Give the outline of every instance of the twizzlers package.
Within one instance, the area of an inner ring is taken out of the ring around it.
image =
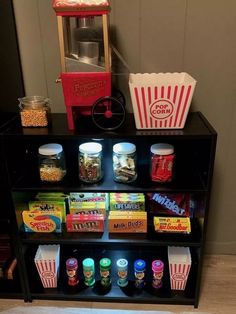
[[[188,193],[148,193],[147,195],[149,200],[150,210],[150,212],[156,214],[161,215],[159,214],[174,216],[180,216],[189,217],[191,216],[190,211],[190,194]]]

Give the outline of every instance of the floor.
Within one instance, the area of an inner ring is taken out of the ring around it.
[[[0,311],[12,308],[12,314],[14,314],[14,307],[20,307],[31,308],[33,313],[34,307],[41,306],[49,307],[47,310],[47,314],[55,314],[55,310],[50,312],[50,307],[56,307],[63,308],[67,307],[78,308],[78,314],[80,314],[79,308],[98,309],[112,309],[121,310],[120,313],[122,314],[122,310],[126,310],[126,314],[133,310],[139,310],[139,313],[144,313],[144,311],[164,311],[181,314],[190,314],[194,313],[203,314],[236,314],[236,255],[222,255],[216,256],[210,255],[212,256],[206,256],[203,271],[203,277],[199,308],[195,310],[192,306],[158,305],[147,304],[149,305],[112,303],[79,302],[65,301],[42,301],[36,300],[31,304],[24,304],[22,300],[0,300]],[[69,311],[65,311],[65,314],[69,313]],[[34,311],[34,314],[38,313]]]

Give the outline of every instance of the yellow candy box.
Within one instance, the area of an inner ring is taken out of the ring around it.
[[[53,211],[43,212],[38,211],[38,212],[23,211],[22,213],[22,217],[23,219],[25,232],[34,232],[49,233],[53,232],[60,233],[61,231],[61,227],[62,219],[61,214],[62,213]]]

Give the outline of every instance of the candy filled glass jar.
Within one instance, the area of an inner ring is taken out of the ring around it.
[[[98,143],[92,142],[86,142],[88,143],[84,143],[79,146],[79,179],[84,182],[87,183],[95,183],[99,181],[103,178],[102,159],[102,145]]]
[[[126,142],[120,142],[122,143],[118,143],[113,146],[113,173],[114,179],[116,182],[127,183],[133,182],[137,177],[136,162],[136,147],[134,144]]]
[[[151,180],[155,182],[171,182],[173,178],[173,167],[175,155],[174,154],[174,148],[172,145],[164,143],[159,143],[157,144],[153,144],[150,149],[151,153],[151,163],[150,172]]]
[[[38,151],[39,155],[39,169],[40,177],[41,181],[46,182],[57,182],[61,181],[64,177],[66,173],[66,169],[65,160],[63,149],[61,145],[59,144],[53,143],[49,143],[51,144],[46,144],[39,147]]]
[[[20,111],[21,123],[23,127],[46,127],[49,125],[50,117],[51,110],[49,105],[50,101],[49,99],[42,96],[29,96],[27,97],[19,98],[19,105]]]

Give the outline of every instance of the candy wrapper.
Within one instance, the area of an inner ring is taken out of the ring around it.
[[[192,206],[193,202],[191,202],[189,193],[148,193],[147,196],[149,200],[150,212],[154,214],[161,215],[192,217]]]

